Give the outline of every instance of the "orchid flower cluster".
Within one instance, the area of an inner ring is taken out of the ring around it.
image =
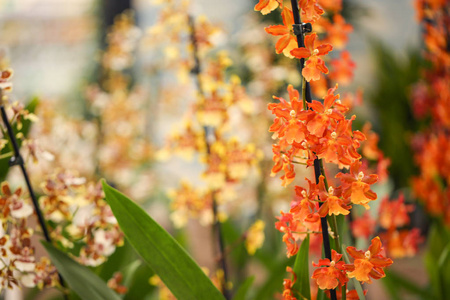
[[[3,181],[0,186],[0,220],[1,224],[0,231],[0,292],[6,288],[12,288],[21,284],[27,287],[39,286],[40,288],[55,286],[59,285],[58,274],[55,268],[51,264],[49,259],[45,257],[37,259],[35,253],[35,249],[32,243],[32,238],[35,231],[28,223],[34,211],[30,203],[30,199],[20,187],[14,190],[7,181]],[[8,96],[3,93],[12,91],[12,84],[10,80],[14,71],[10,69],[5,68],[1,73],[0,88],[2,91],[1,105],[4,106],[8,122],[18,130],[22,130],[23,120],[36,121],[36,116],[28,111],[20,102],[10,103]],[[4,123],[0,124],[2,136],[0,141],[1,160],[8,159],[14,156],[14,151]],[[29,158],[36,159],[36,151],[29,151],[36,148],[31,147],[33,141],[25,138],[22,132],[18,132],[15,138],[21,141],[23,145],[28,143],[26,161]]]
[[[180,4],[175,1],[169,1],[161,9],[161,17],[158,23],[148,30],[152,40],[156,40],[155,36],[163,32],[166,38],[163,44],[168,66],[172,66],[178,75],[191,70],[196,75],[197,89],[196,101],[190,106],[186,120],[179,131],[171,134],[165,145],[159,152],[159,158],[165,158],[172,154],[176,154],[189,161],[198,156],[204,167],[202,178],[206,187],[202,190],[194,187],[188,182],[183,182],[179,188],[170,192],[173,212],[171,218],[177,227],[185,226],[189,218],[198,219],[202,225],[211,225],[214,221],[212,206],[213,197],[218,199],[219,207],[236,198],[234,190],[239,183],[248,176],[261,157],[260,151],[252,144],[243,144],[238,137],[228,137],[233,120],[230,120],[230,110],[242,115],[249,114],[250,100],[240,82],[240,78],[234,75],[228,79],[225,72],[232,63],[226,52],[220,51],[213,56],[210,54],[215,43],[214,39],[221,34],[220,29],[212,24],[203,16],[190,20],[186,0]],[[200,60],[202,71],[197,73],[195,59]],[[220,218],[225,218],[225,211],[219,211]],[[183,85],[184,76],[177,76]],[[189,56],[182,56],[186,52]]]
[[[252,113],[251,102],[238,76],[234,75],[228,76],[226,71],[233,64],[226,51],[216,51],[215,47],[223,35],[222,30],[213,24],[204,16],[194,17],[188,14],[188,1],[167,1],[161,8],[159,21],[148,32],[152,47],[163,47],[164,61],[165,71],[171,71],[178,79],[177,88],[170,82],[170,91],[178,91],[178,98],[185,99],[187,94],[191,97],[181,104],[186,111],[183,124],[167,138],[163,147],[158,153],[158,158],[165,159],[174,154],[186,160],[199,159],[203,170],[201,174],[202,183],[197,185],[187,181],[182,181],[180,186],[169,192],[171,200],[171,219],[177,228],[185,227],[190,219],[196,219],[201,225],[215,228],[228,217],[228,212],[237,206],[245,203],[234,201],[238,199],[237,190],[242,191],[244,187],[242,183],[251,174],[257,173],[255,167],[261,158],[261,151],[251,143],[244,143],[245,137],[231,135],[239,125],[242,119]],[[264,223],[258,220],[243,234],[248,252],[252,254],[261,247],[264,240]],[[225,293],[230,289],[227,275],[222,263],[210,276],[215,285]],[[172,108],[180,105],[174,104],[173,96],[162,90],[161,94],[170,96],[164,101]],[[187,80],[190,73],[195,82],[195,89]],[[222,248],[219,255],[226,256]],[[155,279],[155,284],[162,287]],[[185,104],[190,100],[191,104]]]
[[[66,172],[61,172],[41,183],[45,195],[39,199],[45,217],[53,228],[51,236],[64,250],[73,249],[76,244],[79,253],[72,253],[77,260],[86,265],[96,266],[102,263],[115,251],[115,247],[123,244],[123,236],[109,207],[103,199],[104,195],[100,185],[86,182],[85,178],[76,177]],[[30,200],[21,187],[13,190],[8,182],[4,181],[1,185],[0,199],[1,213],[0,245],[1,249],[1,262],[0,290],[14,286],[37,287],[41,289],[49,287],[60,287],[58,273],[48,258],[44,256],[38,259],[35,254],[35,247],[33,237],[36,230],[30,223],[34,210],[30,204]],[[30,115],[29,111],[23,111],[22,115]]]
[[[416,7],[418,20],[423,23],[423,36],[425,47],[424,55],[426,60],[431,64],[430,68],[422,70],[424,76],[422,80],[415,84],[412,90],[412,98],[415,116],[419,119],[424,119],[431,115],[431,121],[427,129],[415,136],[412,146],[415,152],[415,159],[420,171],[420,175],[413,179],[413,189],[416,195],[423,203],[428,213],[442,220],[446,226],[450,227],[450,162],[448,156],[450,149],[449,133],[450,127],[450,97],[448,85],[450,78],[449,29],[450,18],[448,1],[439,1],[417,0]]]
[[[92,112],[96,117],[98,131],[96,153],[96,164],[98,168],[97,173],[122,187],[137,199],[143,199],[149,192],[151,187],[148,183],[152,177],[148,163],[152,160],[152,151],[153,147],[148,136],[150,126],[147,122],[150,109],[147,105],[148,95],[141,86],[130,87],[130,78],[125,72],[133,66],[133,57],[140,41],[141,31],[134,25],[134,16],[130,11],[117,16],[107,35],[107,47],[102,56],[101,64],[103,73],[99,85],[92,85],[87,90],[87,97]]]
[[[75,258],[84,265],[91,266],[97,266],[105,262],[108,257],[113,254],[117,246],[123,245],[123,235],[118,226],[117,222],[105,200],[103,192],[100,183],[87,182],[85,178],[76,176],[66,171],[61,171],[49,177],[40,185],[44,195],[40,197],[39,201],[43,213],[46,219],[53,225],[51,235],[52,240],[57,242],[65,249],[79,249],[79,252],[74,253]]]
[[[18,286],[20,282],[23,286],[30,287],[37,286],[41,288],[46,287],[50,287],[59,285],[58,274],[55,268],[50,264],[50,260],[44,256],[38,261],[35,255],[35,249],[31,241],[35,231],[28,224],[28,219],[33,213],[33,208],[30,204],[30,201],[21,188],[17,188],[14,192],[7,182],[2,182],[1,187],[0,199],[1,217],[0,240],[0,292],[6,288],[11,288],[15,285]]]
[[[318,261],[312,277],[320,289],[338,291],[346,292],[347,282],[351,277],[362,283],[371,283],[373,279],[379,279],[385,276],[384,268],[392,264],[392,260],[386,257],[379,237],[373,238],[367,252],[351,247],[341,248],[341,238],[337,226],[336,217],[349,215],[352,207],[360,205],[368,210],[371,202],[377,199],[377,195],[371,188],[378,180],[378,175],[370,173],[364,165],[361,155],[358,151],[367,137],[360,131],[351,129],[356,116],[346,117],[350,107],[344,103],[336,92],[338,85],[329,88],[321,101],[306,101],[306,87],[311,83],[314,93],[319,94],[327,85],[327,79],[321,79],[325,84],[320,85],[321,78],[329,72],[326,62],[331,51],[335,49],[341,49],[346,43],[352,28],[339,13],[341,7],[339,1],[324,1],[310,0],[292,1],[292,5],[298,5],[302,22],[312,24],[312,32],[304,37],[304,48],[297,39],[304,36],[293,31],[294,19],[293,11],[283,1],[271,0],[262,0],[254,7],[264,15],[280,8],[283,24],[266,27],[266,33],[280,37],[275,47],[277,53],[282,53],[287,57],[300,59],[304,64],[302,68],[302,95],[289,84],[288,89],[289,100],[279,97],[273,97],[279,102],[269,104],[268,108],[276,118],[269,130],[277,141],[273,146],[273,162],[272,174],[282,173],[282,185],[286,187],[296,179],[296,164],[314,168],[316,175],[316,183],[306,178],[307,187],[295,186],[295,196],[288,213],[282,211],[275,228],[284,234],[283,241],[287,244],[287,257],[296,255],[299,250],[298,242],[310,234],[312,239],[320,234],[328,240],[323,230],[330,231],[335,246],[330,257]],[[328,80],[349,82],[354,65],[349,58],[349,53],[344,51],[339,60],[335,59],[331,64],[335,69],[334,75]],[[342,171],[337,174],[335,183],[329,185],[323,162],[336,165]],[[296,299],[296,291],[292,289],[295,279],[295,273],[293,280],[286,280],[283,295],[284,299]],[[354,260],[346,263],[341,261],[342,251],[346,251]],[[355,291],[350,291],[347,296],[350,298]]]
[[[133,64],[133,52],[136,47],[140,33],[133,21],[133,16],[128,12],[117,18],[108,35],[108,47],[102,56],[103,78],[101,87],[89,87],[87,95],[90,100],[92,112],[99,122],[80,121],[73,117],[55,113],[55,104],[43,100],[38,107],[38,117],[31,113],[19,102],[11,103],[3,99],[10,123],[20,131],[25,120],[36,121],[27,138],[19,132],[16,138],[20,140],[26,162],[33,161],[26,165],[31,172],[32,185],[41,187],[39,201],[44,217],[51,228],[51,239],[83,265],[99,266],[115,251],[116,247],[123,245],[123,235],[106,201],[100,184],[92,181],[99,173],[131,189],[130,181],[134,183],[133,190],[138,199],[148,194],[147,172],[137,180],[131,177],[137,169],[142,170],[143,163],[149,163],[151,145],[146,138],[146,126],[143,122],[143,109],[144,93],[138,89],[128,93],[129,80],[123,71]],[[13,191],[8,182],[3,182],[0,196],[2,209],[1,247],[2,251],[1,272],[1,287],[11,287],[20,283],[24,286],[41,288],[59,286],[58,273],[47,257],[35,258],[35,247],[31,239],[35,230],[29,223],[33,210],[21,187]],[[6,131],[2,126],[2,136],[0,140],[1,160],[13,156],[13,152],[4,150],[10,146]],[[0,87],[4,92],[10,91],[12,71],[5,68],[2,72]],[[119,292],[125,292],[116,275],[109,283]],[[95,169],[96,164],[100,166],[100,172]]]

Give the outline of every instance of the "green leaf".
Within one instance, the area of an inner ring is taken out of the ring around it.
[[[155,286],[150,284],[149,280],[154,273],[147,264],[143,263],[138,268],[133,274],[129,285],[124,285],[128,287],[128,293],[124,296],[124,300],[128,300],[143,299],[149,294],[155,290]]]
[[[45,241],[41,241],[48,253],[52,261],[61,275],[73,291],[83,299],[88,300],[120,300],[121,298],[106,285],[107,284],[86,267],[81,265],[73,260],[63,252],[59,250],[49,243]]]
[[[106,281],[112,277],[114,273],[118,271],[122,271],[128,266],[135,261],[138,257],[129,242],[125,238],[124,245],[120,247],[116,247],[115,252],[102,264],[96,268],[94,270],[99,277]]]
[[[358,296],[360,300],[366,300],[363,289],[360,282],[354,278],[351,278],[351,280],[357,292]],[[342,245],[342,252],[344,259],[347,264],[350,264],[350,260],[346,251],[345,252],[346,247],[343,243]]]
[[[233,300],[245,300],[248,292],[255,278],[256,277],[252,276],[248,278],[244,281],[244,282],[239,288],[234,297]]]
[[[178,299],[208,299],[212,300],[217,299],[224,299],[221,293],[189,255],[178,243],[174,238],[170,235],[157,223],[140,207],[121,193],[109,186],[103,181],[103,189],[105,193],[106,199],[112,210],[122,230],[129,241],[136,251],[161,279],[164,283]]]
[[[123,277],[123,282],[122,284],[127,287],[128,287],[131,285],[134,275],[138,269],[142,264],[142,262],[139,258],[138,260],[136,260],[130,264],[122,271]]]
[[[320,300],[326,300],[327,298],[326,294],[325,294],[324,290],[320,289],[318,289],[317,296],[317,298],[315,299]]]
[[[303,299],[311,299],[310,287],[309,264],[309,242],[310,238],[308,233],[308,235],[305,239],[301,244],[300,248],[297,254],[293,270],[297,276],[297,280],[293,286],[293,289],[298,291]]]

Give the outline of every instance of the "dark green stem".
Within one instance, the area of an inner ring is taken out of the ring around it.
[[[325,255],[330,261],[332,260],[331,253],[331,249],[328,231],[328,227],[327,218],[321,218],[321,224],[323,243]],[[303,57],[300,61],[300,74],[302,77],[302,95],[304,108],[306,106],[305,102],[312,103],[311,89],[309,84],[302,75],[302,71],[304,66],[304,60]],[[295,26],[298,26],[302,24],[301,22],[299,9],[297,0],[291,0],[291,4],[292,8]],[[323,165],[320,159],[316,158],[314,161],[314,167],[316,183],[318,183],[322,171],[320,166],[322,165],[323,170]],[[297,35],[297,43],[299,48],[304,46],[304,36],[302,32]],[[337,300],[336,290],[332,289],[330,292],[331,300]],[[320,207],[323,204],[319,202]]]
[[[212,208],[214,219],[213,230],[217,239],[219,251],[219,263],[220,267],[223,271],[223,280],[221,280],[222,290],[223,295],[227,300],[231,299],[230,291],[227,287],[228,279],[228,271],[226,259],[225,247],[225,243],[222,231],[222,226],[218,216],[216,194],[214,190],[212,193]],[[188,21],[191,32],[191,42],[193,49],[193,56],[195,64],[192,72],[195,76],[198,94],[204,100],[204,92],[201,79],[201,65],[198,53],[198,47],[195,32],[196,34],[194,20],[192,16],[188,16]],[[215,133],[213,128],[204,126],[204,138],[206,145],[208,159],[210,157],[211,145],[211,140],[209,136],[212,132],[213,136]]]

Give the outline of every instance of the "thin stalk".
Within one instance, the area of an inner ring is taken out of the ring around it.
[[[323,241],[325,255],[331,262],[331,249],[328,231],[328,227],[327,218],[321,218],[321,225]],[[311,103],[312,101],[311,93],[311,89],[309,84],[302,75],[302,71],[304,66],[305,60],[302,58],[300,61],[300,74],[302,77],[302,93],[303,103],[304,109],[306,106],[306,102]],[[291,0],[291,4],[292,8],[295,26],[301,26],[301,22],[299,9],[297,0]],[[318,184],[320,176],[322,172],[321,165],[323,170],[323,164],[320,159],[315,158],[314,163],[314,168],[316,184],[317,182]],[[299,48],[304,46],[304,37],[303,32],[301,32],[295,36],[297,36],[297,43]],[[330,290],[330,295],[332,300],[337,300],[336,289]],[[319,207],[323,204],[319,202]],[[320,198],[318,197],[318,198],[320,202]]]
[[[303,105],[303,109],[306,110],[308,109],[306,98],[306,80],[302,75],[302,93]]]
[[[228,270],[226,258],[225,243],[223,236],[221,223],[218,217],[216,193],[213,190],[212,195],[212,208],[214,221],[213,228],[217,240],[219,251],[219,266],[223,271],[223,279],[221,282],[223,296],[224,294],[225,299],[230,300],[231,298],[230,292],[227,287],[228,279]],[[198,53],[198,49],[194,20],[192,16],[188,16],[188,21],[191,32],[190,38],[193,49],[193,56],[195,64],[192,71],[195,75],[197,90],[200,97],[204,100],[204,92],[200,74],[201,74],[201,62]],[[204,126],[204,138],[206,145],[208,159],[210,157],[211,141],[210,134],[215,135],[214,129],[206,126]]]
[[[31,199],[41,228],[45,239],[47,242],[51,243],[51,239],[49,233],[44,217],[40,208],[38,202],[37,198],[35,194],[29,178],[28,173],[25,167],[23,159],[20,153],[19,145],[18,144],[14,132],[6,114],[6,110],[2,101],[0,104],[1,116],[6,129],[9,140],[13,149],[14,155],[12,158],[11,162],[13,165],[17,164],[20,168],[23,176],[25,180],[29,194]],[[58,275],[60,283],[63,288],[65,287],[64,281],[62,277],[58,271]],[[3,98],[3,91],[4,90],[0,89],[0,102]],[[64,299],[68,299],[66,294],[64,292]]]

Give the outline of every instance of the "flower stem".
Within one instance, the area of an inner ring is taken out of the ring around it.
[[[222,231],[222,226],[218,216],[216,194],[214,190],[212,193],[212,208],[214,221],[213,228],[214,234],[217,238],[219,253],[219,268],[221,268],[223,272],[223,280],[221,280],[222,293],[227,300],[231,299],[230,291],[227,287],[228,279],[228,271],[226,259],[225,244]],[[191,33],[190,39],[193,49],[193,56],[195,64],[191,72],[195,75],[197,90],[199,96],[204,100],[204,92],[200,74],[201,74],[201,64],[198,52],[198,46],[196,38],[196,31],[193,17],[188,14],[188,21]],[[204,126],[204,138],[206,145],[207,157],[210,158],[211,144],[211,140],[210,136],[215,134],[214,128]]]
[[[306,95],[306,84],[307,84],[306,80],[302,75],[302,93],[303,105],[303,109],[306,110],[307,110],[308,106],[307,108]]]
[[[321,218],[321,222],[322,234],[325,257],[331,261],[331,249],[328,231],[328,227],[327,218]],[[300,74],[302,77],[302,93],[303,103],[304,109],[306,106],[306,102],[311,103],[312,101],[311,93],[311,89],[309,84],[303,76],[302,72],[304,65],[304,61],[303,57],[300,61]],[[301,25],[300,13],[297,0],[291,0],[291,4],[292,8],[295,26]],[[318,184],[320,176],[323,171],[323,164],[320,159],[316,158],[314,161],[314,168],[316,184],[317,182]],[[304,38],[303,33],[297,34],[297,43],[299,48],[304,46]],[[337,300],[336,290],[333,288],[330,292],[331,300]],[[323,205],[320,202],[319,205]]]

